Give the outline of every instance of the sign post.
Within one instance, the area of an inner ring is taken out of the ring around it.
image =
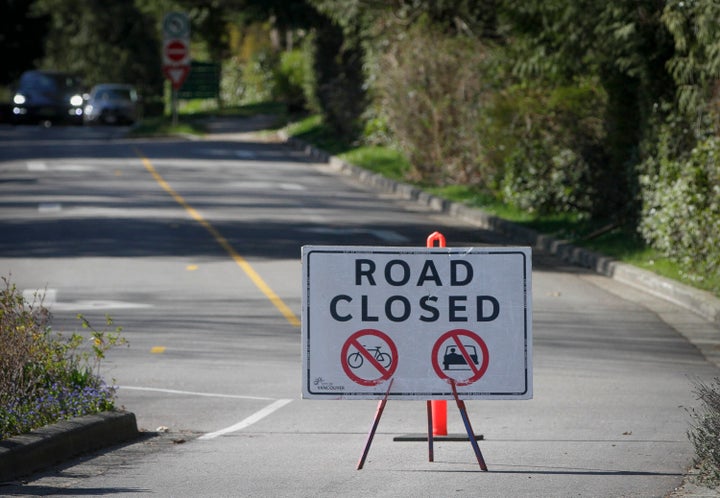
[[[428,435],[430,458],[433,462],[433,421],[447,407],[431,408],[435,401],[455,399],[482,470],[487,470],[471,427],[463,399],[532,399],[532,338],[531,253],[528,247],[444,247],[444,237],[436,232],[425,247],[308,246],[302,248],[303,278],[302,329],[303,378],[302,395],[310,399],[380,399],[374,428],[388,399],[423,399],[428,401]],[[374,433],[372,429],[365,450],[366,455]]]
[[[177,125],[178,117],[178,101],[177,92],[182,86],[190,71],[190,22],[186,13],[176,12],[170,12],[163,17],[163,63],[162,70],[166,78],[170,80],[172,89],[172,118],[173,126]]]

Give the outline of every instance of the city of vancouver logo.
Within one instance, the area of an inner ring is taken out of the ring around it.
[[[316,389],[322,391],[341,391],[345,389],[345,386],[337,386],[330,382],[326,381],[321,377],[316,377],[313,383]]]

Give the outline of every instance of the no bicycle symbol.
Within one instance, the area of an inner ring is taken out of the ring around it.
[[[462,329],[454,329],[443,334],[436,342],[432,351],[432,362],[434,370],[441,379],[454,382],[458,386],[470,385],[480,379],[485,373],[489,365],[489,354],[487,346],[480,336],[468,330]]]
[[[343,345],[340,358],[343,369],[349,378],[360,385],[373,386],[389,379],[397,369],[397,349],[393,341],[381,331],[373,329],[363,329],[352,334]]]

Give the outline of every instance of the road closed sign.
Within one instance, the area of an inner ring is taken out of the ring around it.
[[[532,341],[531,250],[525,247],[448,248],[336,246],[303,246],[302,251],[303,290],[302,316],[303,397],[318,399],[381,399],[387,394],[392,399],[453,399],[453,385],[463,399],[532,399]]]

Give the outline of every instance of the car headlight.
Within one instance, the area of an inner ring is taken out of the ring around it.
[[[15,94],[13,100],[14,104],[18,105],[22,105],[26,102],[26,98],[21,94]]]
[[[70,99],[70,104],[77,107],[81,106],[83,103],[83,97],[80,95],[73,95]]]

